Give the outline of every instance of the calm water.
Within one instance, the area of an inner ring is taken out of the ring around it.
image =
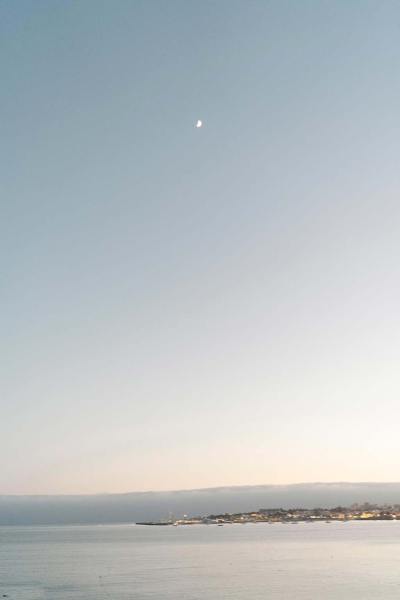
[[[250,600],[333,599],[337,600],[400,599],[400,522],[376,522],[372,523],[331,523],[287,525],[282,524],[234,525],[228,526],[156,527],[134,526],[18,527],[0,528],[0,599],[4,593],[12,600],[129,600],[216,600],[231,599]]]

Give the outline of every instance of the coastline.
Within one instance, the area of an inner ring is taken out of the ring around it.
[[[356,504],[349,507],[321,508],[307,509],[301,508],[281,509],[260,509],[256,511],[235,513],[212,514],[205,516],[187,517],[186,515],[181,519],[170,518],[166,520],[137,522],[136,525],[153,526],[211,525],[221,526],[231,524],[264,523],[286,523],[290,524],[320,522],[338,522],[359,521],[363,522],[380,521],[400,521],[400,505],[374,505],[366,503],[361,505]]]

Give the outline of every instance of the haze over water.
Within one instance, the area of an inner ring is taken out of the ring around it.
[[[231,525],[227,526],[150,527],[129,525],[107,526],[0,528],[0,594],[7,594],[10,600],[263,600],[339,600],[397,600],[400,592],[400,522],[347,523]]]

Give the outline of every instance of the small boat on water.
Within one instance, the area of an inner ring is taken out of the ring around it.
[[[157,521],[148,521],[146,522],[137,522],[136,525],[156,526],[166,526],[175,524],[173,522]]]

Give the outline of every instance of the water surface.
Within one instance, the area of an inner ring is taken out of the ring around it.
[[[400,522],[288,524],[258,524],[214,526],[151,527],[126,525],[114,526],[0,527],[0,599],[4,593],[11,600],[206,600],[316,600],[391,600],[400,598]]]

